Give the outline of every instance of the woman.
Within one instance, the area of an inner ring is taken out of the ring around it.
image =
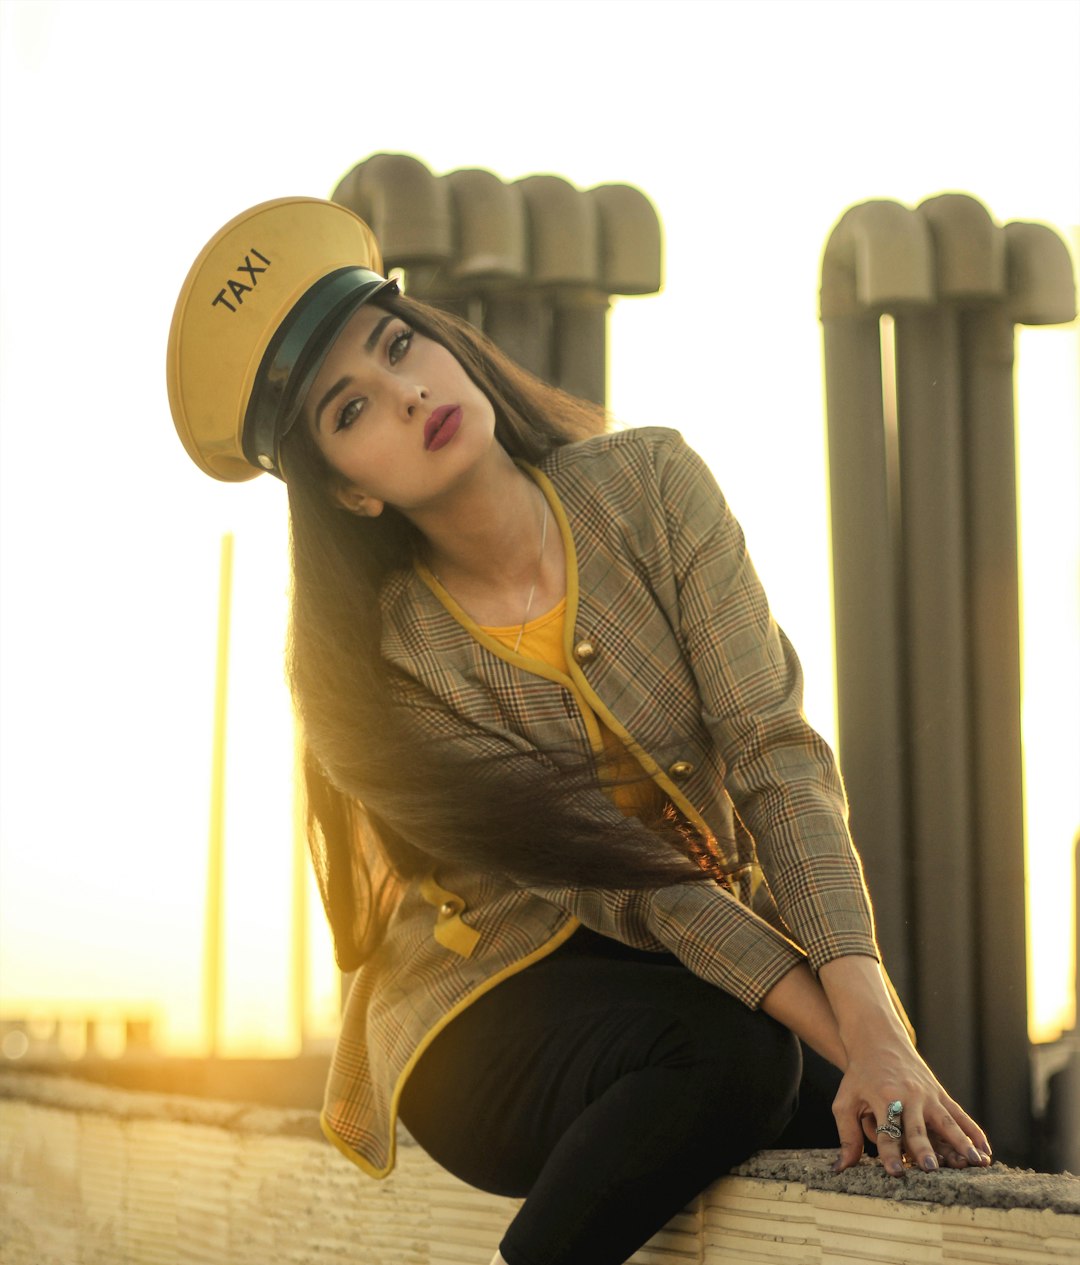
[[[327,1089],[323,1128],[338,1147],[374,1177],[392,1169],[397,1115],[436,1160],[478,1187],[527,1198],[494,1257],[507,1265],[622,1262],[707,1184],[761,1146],[826,1144],[839,1131],[838,1171],[857,1163],[867,1136],[889,1172],[989,1164],[989,1142],[919,1058],[878,961],[872,919],[832,753],[802,718],[799,662],[771,618],[738,529],[708,471],[673,430],[603,432],[600,410],[550,389],[515,367],[465,323],[409,300],[375,272],[378,254],[366,226],[340,206],[286,198],[240,215],[211,240],[186,280],[170,335],[169,378],[172,413],[190,455],[210,474],[238,481],[267,468],[287,482],[293,538],[292,685],[305,732],[311,845],[342,969],[357,968]]]

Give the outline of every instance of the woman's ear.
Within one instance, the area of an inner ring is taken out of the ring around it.
[[[334,489],[334,496],[340,506],[349,512],[361,517],[378,517],[383,511],[385,503],[375,498],[369,497],[354,486],[348,485],[340,485]]]

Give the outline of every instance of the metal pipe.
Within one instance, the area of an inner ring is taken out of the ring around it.
[[[973,811],[971,787],[970,662],[967,631],[964,492],[958,332],[956,310],[944,306],[898,313],[894,321],[904,588],[903,608],[909,788],[909,847],[918,887],[911,934],[912,956],[918,980],[918,1008],[914,1019],[922,1052],[950,1092],[978,1116],[977,1052],[968,1038],[976,1028],[975,903],[973,865]]]
[[[823,319],[828,438],[840,760],[851,807],[851,827],[864,862],[871,891],[878,895],[877,934],[890,975],[905,1005],[914,1005],[916,981],[908,930],[911,916],[910,869],[907,853],[907,761],[900,673],[899,621],[896,590],[898,567],[890,513],[878,318],[875,314],[849,319]]]
[[[1001,304],[966,312],[960,320],[966,454],[972,668],[972,727],[974,758],[974,814],[978,860],[976,871],[979,1016],[983,1071],[982,1099],[991,1110],[987,1120],[998,1148],[1013,1164],[1026,1161],[1031,1132],[1029,1051],[1027,1025],[1025,874],[1020,697],[1019,583],[1013,379],[1014,333],[1012,317]]]

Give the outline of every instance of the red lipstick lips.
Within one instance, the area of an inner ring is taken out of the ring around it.
[[[424,448],[429,451],[434,451],[445,445],[453,438],[462,420],[461,408],[457,405],[441,406],[433,411],[424,425]]]

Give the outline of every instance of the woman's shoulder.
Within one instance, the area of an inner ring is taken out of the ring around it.
[[[658,461],[675,450],[687,447],[681,434],[675,429],[651,426],[647,427],[632,427],[603,433],[556,448],[540,463],[540,468],[552,477],[571,472],[584,474],[608,468],[617,469],[635,465],[655,466]]]
[[[659,516],[679,523],[703,512],[708,516],[727,512],[727,503],[707,463],[684,439],[678,430],[662,427],[638,427],[605,433],[560,447],[543,460],[540,467],[550,479],[567,509],[577,509],[594,516],[600,507],[619,518]]]

